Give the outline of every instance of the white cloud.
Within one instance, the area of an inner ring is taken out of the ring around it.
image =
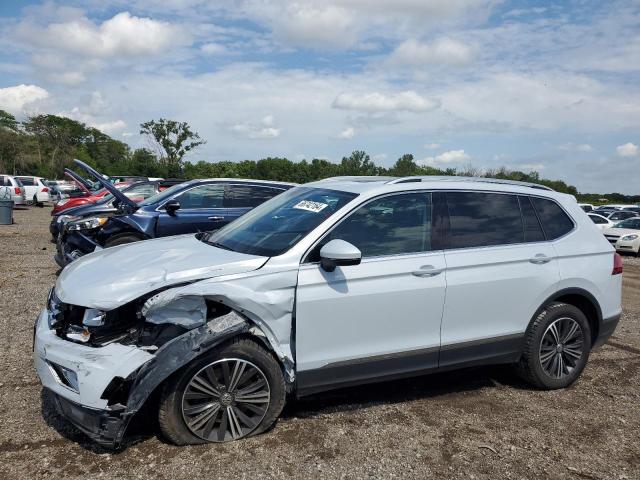
[[[23,114],[26,108],[41,100],[47,99],[49,96],[49,91],[35,85],[28,85],[22,84],[16,86],[0,88],[0,108],[14,114]]]
[[[233,133],[239,136],[251,139],[273,139],[279,137],[281,132],[280,129],[274,126],[275,119],[274,119],[273,115],[268,115],[263,117],[260,123],[237,123],[230,126],[229,130]]]
[[[469,45],[447,37],[439,39],[432,43],[423,43],[416,40],[408,40],[400,44],[392,53],[387,60],[387,64],[391,66],[407,66],[420,67],[432,64],[439,64],[455,66],[460,66],[468,64],[472,60],[473,50]]]
[[[569,142],[558,146],[559,149],[564,151],[583,152],[588,152],[592,151],[592,147],[588,144],[575,144],[571,142]]]
[[[616,152],[618,156],[623,157],[634,157],[638,155],[639,150],[639,146],[630,142],[616,147]]]
[[[126,127],[126,123],[122,120],[115,120],[115,121],[96,123],[90,123],[90,127],[91,126],[97,129],[106,134],[111,135],[122,130]]]
[[[434,150],[440,148],[440,144],[438,143],[426,143],[425,145],[424,143],[424,148],[430,150]]]
[[[406,91],[396,94],[385,94],[377,92],[364,94],[343,93],[337,96],[332,104],[334,108],[359,111],[368,113],[401,111],[416,112],[423,112],[431,110],[438,106],[438,102],[424,97],[413,91]]]
[[[536,163],[534,164],[520,164],[513,167],[515,169],[531,170],[536,171],[540,171],[544,169],[545,169],[545,165],[541,163]]]
[[[427,157],[420,162],[426,165],[447,165],[467,162],[471,160],[471,157],[463,150],[451,150],[438,155],[434,156]]]
[[[73,18],[65,22],[51,23],[43,28],[32,23],[22,23],[17,28],[17,35],[27,43],[48,49],[93,57],[103,58],[152,55],[164,52],[169,48],[190,43],[189,35],[167,22],[134,16],[127,12],[122,12],[98,25],[84,17]]]
[[[204,55],[208,55],[212,56],[217,55],[223,55],[228,53],[227,49],[224,44],[210,42],[205,44],[201,45],[200,50]]]
[[[280,16],[276,17],[273,26],[276,37],[288,43],[298,46],[313,47],[320,46],[334,48],[351,46],[357,39],[354,23],[353,13],[342,7],[333,5],[314,5],[302,2],[296,2],[288,5]]]
[[[352,127],[348,127],[342,131],[338,136],[338,138],[343,139],[350,139],[354,138],[356,132],[354,128]]]

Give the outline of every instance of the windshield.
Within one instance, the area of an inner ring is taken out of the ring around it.
[[[264,256],[277,256],[287,251],[321,223],[358,195],[357,194],[317,188],[297,187],[279,195],[261,205],[240,218],[217,231],[205,234],[200,239],[217,247],[242,253]]]
[[[171,187],[156,195],[150,197],[139,203],[140,206],[145,206],[163,202],[171,197],[187,185],[184,183],[180,183],[182,184],[177,184]]]
[[[616,224],[615,224],[614,228],[620,228],[633,229],[640,230],[640,218],[630,218],[625,220],[624,220]]]

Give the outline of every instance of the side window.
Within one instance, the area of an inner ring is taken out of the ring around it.
[[[134,187],[123,193],[129,198],[144,199],[156,194],[156,186],[152,184],[146,184]]]
[[[541,226],[529,197],[523,196],[519,196],[520,205],[524,226],[524,242],[531,242],[544,241],[545,239],[544,233]]]
[[[261,204],[282,192],[284,190],[275,188],[250,185],[227,185],[225,191],[225,207],[230,208],[253,208]]]
[[[596,224],[603,224],[607,223],[607,220],[599,216],[593,215],[589,215],[590,219]]]
[[[341,239],[351,243],[361,250],[363,258],[369,257],[393,255],[423,252],[431,250],[431,193],[412,193],[389,196],[374,200],[361,207],[351,214],[323,239],[322,245],[333,239]],[[314,254],[309,257],[310,262],[319,260],[319,253],[320,247],[316,247]]]
[[[511,244],[524,242],[523,221],[517,196],[506,194],[466,192],[447,192],[447,200],[450,222],[450,230],[448,248],[464,248]]]
[[[211,184],[207,185],[202,185],[191,189],[178,196],[176,198],[180,203],[181,210],[190,209],[221,208],[223,205],[224,185],[220,184]]]
[[[532,201],[540,219],[547,239],[552,240],[560,237],[571,231],[574,226],[573,222],[560,206],[556,202],[547,199],[532,197]]]
[[[0,186],[7,186],[7,181],[6,177],[2,176],[0,176]]]
[[[21,181],[21,183],[25,186],[34,186],[34,179],[31,177],[17,177],[17,179]]]

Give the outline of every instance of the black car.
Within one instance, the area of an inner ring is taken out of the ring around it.
[[[72,221],[77,221],[89,216],[104,215],[108,216],[118,212],[119,202],[110,192],[97,202],[86,205],[82,205],[64,210],[59,213],[54,215],[50,223],[50,232],[54,240],[58,238],[61,226]],[[137,203],[146,199],[184,181],[180,179],[172,179],[168,180],[148,181],[136,182],[120,190],[123,194]]]
[[[269,181],[224,178],[220,179],[192,180],[170,188],[137,204],[132,201],[105,180],[100,178],[98,173],[78,160],[75,161],[94,176],[120,201],[120,214],[109,216],[94,216],[66,224],[58,239],[58,253],[55,259],[61,266],[95,250],[153,238],[216,230],[245,214],[250,210],[277,195],[295,186],[295,184]]]

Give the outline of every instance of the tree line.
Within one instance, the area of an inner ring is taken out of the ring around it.
[[[222,177],[250,178],[304,183],[328,177],[346,175],[388,175],[392,176],[443,175],[481,176],[529,182],[545,185],[557,191],[575,195],[582,201],[601,204],[603,200],[621,203],[640,203],[640,195],[631,196],[618,193],[602,194],[581,194],[575,187],[560,180],[543,179],[537,172],[525,172],[503,168],[491,170],[440,168],[419,165],[411,154],[401,155],[390,169],[376,165],[365,151],[354,151],[337,163],[322,159],[303,160],[294,162],[286,158],[270,157],[258,160],[206,162],[202,160],[195,163],[184,161],[184,156],[206,142],[186,123],[161,118],[140,124],[140,133],[149,139],[151,148],[132,149],[125,143],[115,139],[95,128],[69,118],[46,114],[32,116],[21,122],[8,112],[0,110],[0,173],[41,176],[47,178],[62,178],[64,167],[71,166],[74,158],[80,159],[107,175],[137,175],[153,177],[188,179]]]

